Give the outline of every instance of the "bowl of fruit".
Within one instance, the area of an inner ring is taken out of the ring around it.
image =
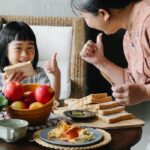
[[[10,118],[23,119],[28,121],[29,123],[29,125],[33,125],[40,124],[46,121],[52,111],[53,104],[54,100],[54,93],[53,89],[49,86],[48,85],[32,84],[20,84],[22,83],[12,81],[6,85],[6,87],[4,91],[4,95],[8,100],[7,112]]]

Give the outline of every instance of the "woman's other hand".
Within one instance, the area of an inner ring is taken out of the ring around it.
[[[82,58],[83,59],[89,63],[90,63],[96,66],[103,61],[104,57],[103,47],[102,40],[102,33],[100,33],[97,37],[97,42],[95,43],[92,42],[94,41],[89,40],[84,46],[80,53],[80,55]]]
[[[147,99],[147,95],[145,85],[137,84],[123,84],[125,85],[113,86],[112,89],[113,93],[112,94],[113,96],[116,100],[117,101],[122,105],[132,105],[140,103],[146,100]]]
[[[45,68],[47,72],[53,74],[55,76],[60,74],[60,71],[58,67],[56,57],[57,57],[57,53],[55,53],[54,55],[53,53],[51,60],[50,61],[46,61],[45,64]]]

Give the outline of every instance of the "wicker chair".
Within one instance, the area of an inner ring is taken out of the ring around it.
[[[70,97],[75,98],[79,98],[84,96],[85,94],[85,62],[82,60],[81,59],[79,55],[79,51],[80,51],[85,41],[85,34],[84,27],[85,25],[83,19],[77,18],[63,17],[65,18],[59,17],[46,17],[20,16],[0,16],[1,22],[2,23],[6,23],[12,21],[21,21],[25,22],[30,25],[41,25],[60,26],[73,26],[73,39],[72,43],[71,60],[71,70],[70,74],[71,78],[71,93]]]

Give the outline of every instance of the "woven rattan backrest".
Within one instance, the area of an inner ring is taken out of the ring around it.
[[[85,36],[84,23],[83,19],[78,18],[58,17],[48,17],[24,16],[0,16],[1,22],[8,23],[6,22],[15,21],[21,21],[25,22],[30,25],[41,25],[60,26],[73,26],[73,39],[72,43],[71,60],[71,70],[70,74],[71,78],[71,93],[70,97],[77,98],[79,98],[85,95],[85,65],[84,61],[80,59],[79,53],[85,41]]]

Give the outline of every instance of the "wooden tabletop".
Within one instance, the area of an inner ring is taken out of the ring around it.
[[[112,141],[107,145],[101,148],[101,150],[130,150],[130,148],[134,145],[140,140],[142,132],[142,127],[133,127],[135,128],[117,129],[106,130],[111,134],[112,138]],[[32,137],[33,131],[32,133],[31,131],[27,133],[26,137],[16,142],[12,143],[7,143],[4,141],[0,139],[0,150],[45,150],[45,147],[43,147],[34,142],[35,141],[30,142],[29,140],[33,138]]]

